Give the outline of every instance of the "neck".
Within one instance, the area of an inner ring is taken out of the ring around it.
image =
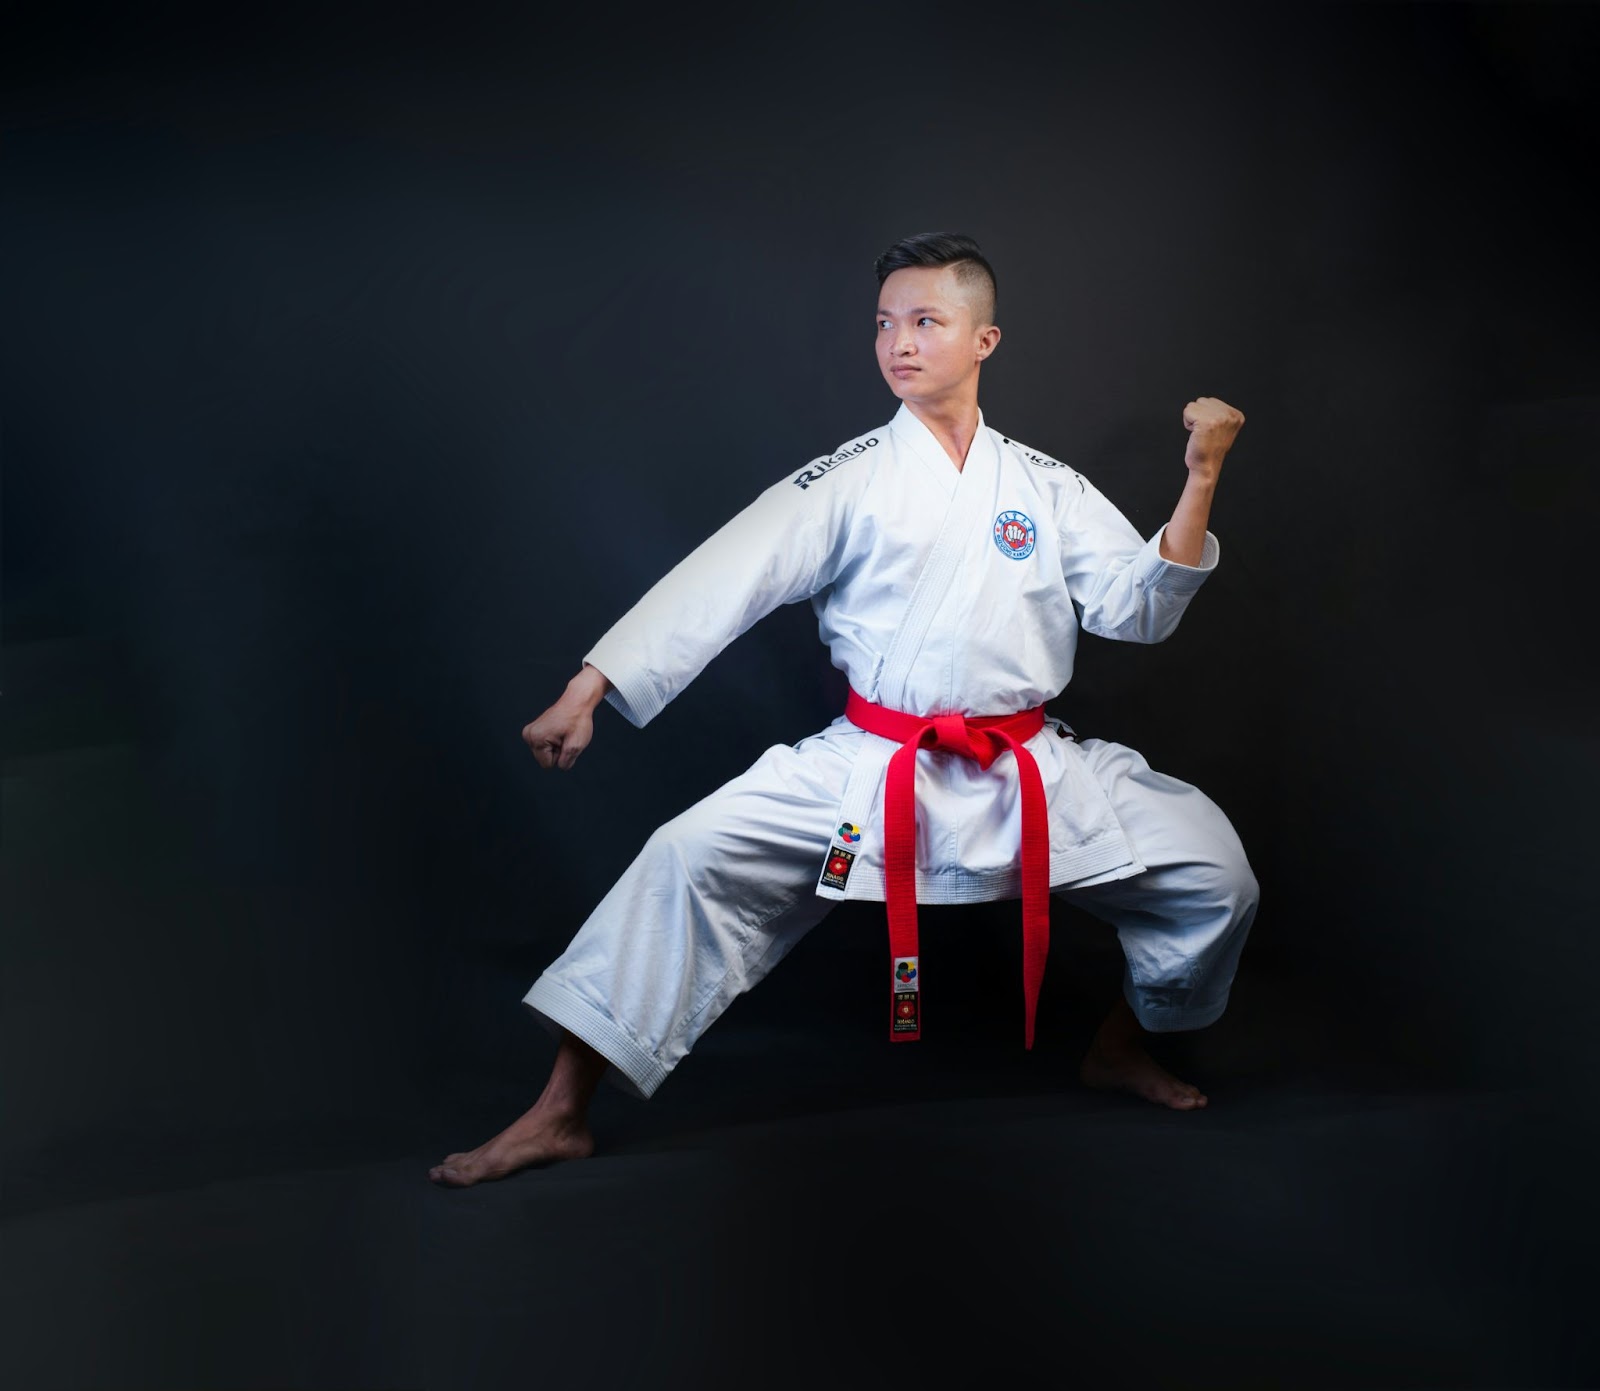
[[[938,441],[959,471],[963,468],[966,457],[978,426],[979,414],[976,392],[959,400],[928,402],[905,402],[906,406],[929,430]]]

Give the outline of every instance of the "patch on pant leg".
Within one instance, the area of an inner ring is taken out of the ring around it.
[[[1141,986],[1136,984],[1135,988],[1142,1009],[1155,1016],[1167,1011],[1183,1009],[1187,1007],[1194,992],[1191,986]]]
[[[822,885],[843,890],[845,887],[858,852],[831,845],[821,878]]]

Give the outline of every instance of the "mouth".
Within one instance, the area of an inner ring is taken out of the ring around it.
[[[890,369],[892,375],[899,377],[908,375],[920,371],[920,368],[909,366],[898,366]]]

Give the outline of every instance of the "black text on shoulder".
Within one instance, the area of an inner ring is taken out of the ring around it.
[[[1018,442],[1002,436],[1003,443],[1017,450],[1032,463],[1040,467],[1050,469],[1067,469],[1079,482],[1081,487],[1083,483],[1082,475],[1060,461],[1037,453]]]
[[[817,460],[791,481],[803,490],[825,476],[830,470],[862,453],[879,443],[877,436],[870,436],[846,446],[831,456]]]

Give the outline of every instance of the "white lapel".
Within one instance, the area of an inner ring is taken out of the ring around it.
[[[945,513],[884,658],[873,699],[893,709],[909,709],[904,702],[907,683],[942,604],[952,593],[961,565],[971,562],[972,547],[985,545],[1000,462],[994,437],[981,420],[959,472],[929,430],[903,405],[889,427],[916,462],[905,485],[920,487],[923,474],[947,501]],[[838,806],[839,820],[869,826],[877,842],[865,858],[881,868],[882,823],[874,819],[888,760],[898,747],[892,740],[867,733],[858,750]],[[847,892],[825,885],[819,874],[817,894],[843,900]]]
[[[912,591],[902,620],[888,648],[878,684],[880,703],[903,710],[907,682],[941,604],[949,597],[961,567],[972,556],[973,530],[981,522],[987,526],[987,513],[980,520],[975,509],[984,506],[993,493],[999,462],[993,438],[985,426],[982,412],[962,468],[959,472],[931,432],[903,405],[891,425],[919,460],[930,465],[936,458],[943,471],[948,505],[939,530]]]
[[[890,428],[909,454],[918,461],[946,498],[953,496],[961,474],[942,446],[929,429],[903,402],[890,423]]]

